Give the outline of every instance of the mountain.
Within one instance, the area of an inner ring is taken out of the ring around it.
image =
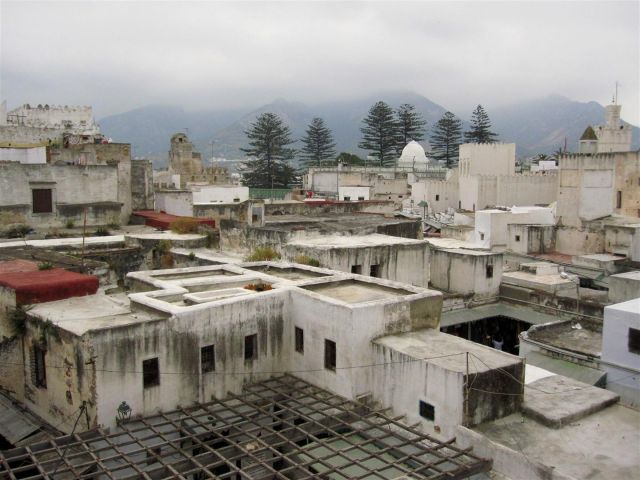
[[[104,134],[118,141],[132,143],[135,156],[144,156],[153,159],[157,167],[165,163],[171,135],[177,132],[186,132],[205,159],[213,156],[233,159],[244,158],[240,148],[246,145],[245,131],[260,113],[271,112],[279,115],[291,129],[293,138],[299,139],[314,116],[322,117],[333,132],[338,152],[344,151],[365,155],[357,146],[361,138],[360,126],[369,109],[376,101],[383,100],[395,108],[404,103],[413,104],[426,120],[429,130],[447,109],[414,92],[394,91],[347,101],[310,105],[279,99],[250,111],[241,109],[188,111],[176,106],[154,105],[103,118],[99,123]],[[587,126],[604,123],[605,108],[595,102],[575,102],[559,95],[542,98],[493,109],[485,105],[500,141],[517,143],[517,156],[526,157],[541,153],[551,153],[566,142],[569,151],[575,151],[579,137]],[[640,145],[640,130],[634,126],[634,146]],[[298,141],[293,147],[301,147]],[[422,142],[427,149],[428,142]]]
[[[493,109],[489,113],[493,126],[493,130],[498,133],[501,141],[515,142],[517,146],[517,153],[519,157],[533,156],[539,153],[548,154],[565,145],[565,138],[568,151],[576,151],[579,138],[588,125],[593,125],[605,124],[605,108],[596,102],[579,102],[557,95],[552,95],[544,98],[522,102],[505,107]],[[640,144],[640,129],[633,127],[633,144],[637,149]]]

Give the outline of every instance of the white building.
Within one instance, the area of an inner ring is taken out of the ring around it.
[[[501,210],[494,209],[477,211],[475,215],[474,237],[474,243],[486,249],[505,250],[510,246],[519,251],[518,245],[524,245],[529,243],[529,238],[524,238],[524,234],[516,229],[512,229],[511,237],[509,225],[527,225],[552,226],[556,223],[552,208],[545,207],[514,207],[509,209]]]
[[[430,161],[427,157],[423,147],[418,142],[411,140],[403,149],[397,164],[399,168],[414,171],[414,170],[423,171],[427,169],[427,166]]]
[[[624,402],[636,407],[640,406],[640,298],[635,299],[605,307],[605,311],[602,338],[602,365],[607,374],[607,388],[619,394]]]

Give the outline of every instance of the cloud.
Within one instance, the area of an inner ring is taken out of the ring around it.
[[[99,116],[154,103],[174,103],[193,109],[254,106],[279,97],[311,103],[371,94],[383,90],[411,89],[446,107],[465,114],[477,103],[496,106],[555,93],[577,100],[608,103],[618,79],[624,117],[637,124],[640,116],[639,13],[638,2],[150,2],[36,2],[4,0],[1,4],[1,65],[2,94],[10,104],[33,103],[93,104]]]

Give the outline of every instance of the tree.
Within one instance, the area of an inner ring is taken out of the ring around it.
[[[365,160],[358,156],[354,154],[346,152],[341,152],[337,157],[335,161],[341,164],[351,166],[361,166],[366,165]]]
[[[249,147],[240,149],[250,158],[242,164],[241,170],[244,184],[251,187],[269,188],[280,187],[288,187],[295,178],[294,170],[288,163],[294,156],[296,150],[286,147],[293,143],[290,130],[277,115],[270,113],[263,113],[257,117],[245,132],[247,136]]]
[[[408,104],[403,104],[396,111],[398,135],[396,150],[398,157],[401,153],[403,148],[412,140],[419,142],[425,139],[425,127],[427,123],[424,119],[421,114],[415,111],[415,106]]]
[[[448,168],[457,163],[459,154],[459,147],[462,142],[462,121],[455,116],[452,112],[447,111],[434,126],[430,137],[431,151],[431,156],[440,161],[444,161]]]
[[[363,125],[361,131],[363,135],[363,140],[357,145],[361,148],[369,151],[381,167],[391,165],[395,160],[395,149],[397,142],[397,125],[392,108],[384,102],[380,101],[371,107],[367,115],[363,120]]]
[[[301,151],[302,162],[306,167],[319,166],[323,163],[334,159],[336,154],[335,147],[335,143],[331,132],[322,119],[317,117],[313,118],[301,140],[304,145]]]
[[[471,143],[494,143],[498,135],[490,130],[491,128],[491,123],[487,114],[482,105],[478,105],[472,113],[470,124],[470,130],[464,133],[465,140]]]

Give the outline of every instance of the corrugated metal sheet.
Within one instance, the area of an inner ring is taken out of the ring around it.
[[[523,321],[530,324],[541,324],[555,322],[560,320],[556,316],[544,314],[531,309],[508,305],[501,303],[496,303],[485,305],[472,308],[468,308],[446,312],[443,312],[441,319],[441,326],[443,327],[467,323],[486,318],[498,316],[503,316],[512,318]]]
[[[30,419],[19,409],[15,406],[11,400],[0,394],[0,434],[14,445],[21,440],[39,430],[40,426]]]

